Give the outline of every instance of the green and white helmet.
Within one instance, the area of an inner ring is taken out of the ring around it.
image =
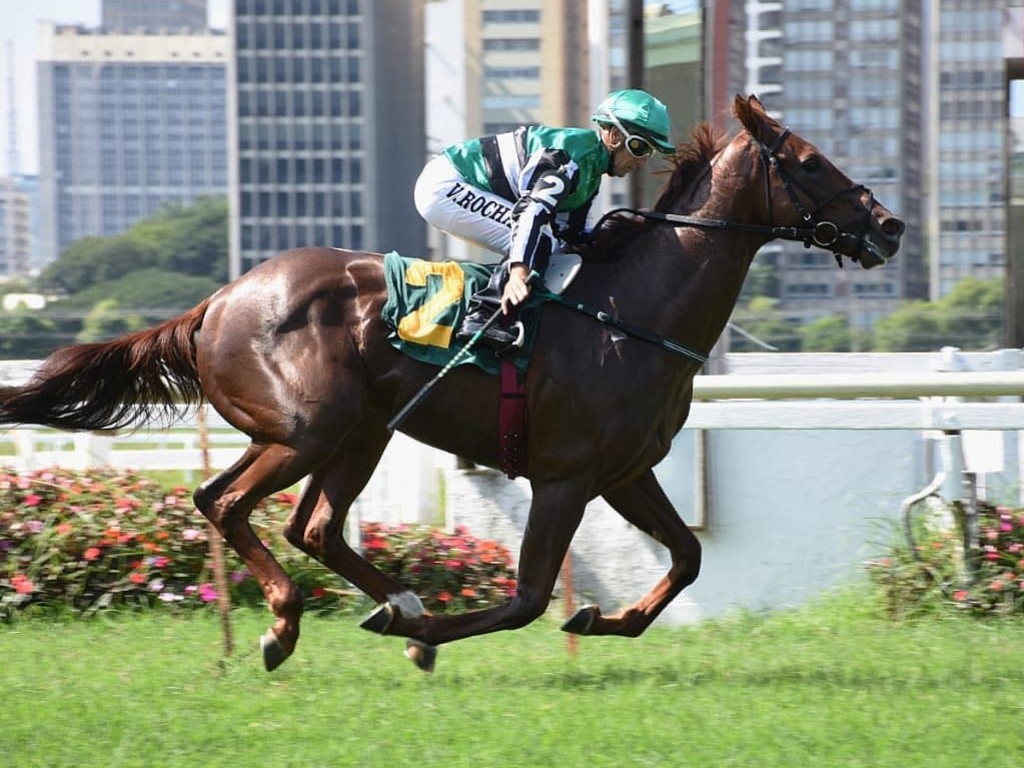
[[[651,147],[664,154],[671,154],[676,150],[670,139],[670,121],[667,108],[660,100],[645,91],[637,89],[627,89],[611,92],[595,110],[592,116],[592,120],[599,123],[613,125],[625,134],[628,142],[631,134],[637,135],[648,142]]]

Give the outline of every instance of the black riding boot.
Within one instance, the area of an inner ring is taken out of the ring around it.
[[[504,261],[494,271],[486,286],[471,297],[466,315],[456,334],[457,341],[465,343],[486,324],[487,320],[500,308],[502,296],[508,273]],[[500,320],[485,331],[480,341],[497,350],[507,349],[517,340],[517,336],[501,326]]]

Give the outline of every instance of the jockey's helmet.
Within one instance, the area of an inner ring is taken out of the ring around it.
[[[652,147],[664,154],[671,154],[676,150],[670,139],[670,122],[667,106],[656,97],[640,89],[627,89],[611,92],[595,110],[591,119],[598,123],[617,126],[624,134],[635,133],[648,141]]]

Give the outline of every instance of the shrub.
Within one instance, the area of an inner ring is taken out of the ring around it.
[[[110,607],[201,606],[217,600],[208,553],[208,524],[193,506],[188,488],[165,488],[155,481],[130,473],[102,469],[83,473],[54,469],[19,476],[0,472],[0,620],[27,606],[49,609],[60,607],[86,613]],[[363,530],[367,557],[426,598],[425,603],[438,610],[447,607],[483,607],[515,587],[508,568],[509,554],[496,543],[477,540],[462,531],[453,536],[426,529],[367,525]],[[249,518],[253,528],[306,596],[306,609],[333,609],[357,595],[332,572],[285,541],[280,525],[296,502],[294,493],[278,493],[260,503]],[[243,604],[262,604],[262,591],[229,547],[224,549],[231,601]]]
[[[891,614],[895,616],[910,615],[939,606],[968,610],[980,614],[1005,613],[1024,613],[1024,510],[981,504],[979,510],[979,551],[965,553],[960,532],[949,527],[916,523],[913,527],[913,549],[907,544],[896,545],[890,556],[869,563],[869,573],[882,590]]]
[[[514,595],[516,586],[515,574],[511,567],[512,558],[508,550],[496,542],[473,537],[465,527],[458,527],[450,534],[423,526],[389,526],[377,523],[366,523],[361,528],[361,544],[365,557],[380,569],[400,582],[414,588],[429,611],[458,611],[481,608],[505,602]]]

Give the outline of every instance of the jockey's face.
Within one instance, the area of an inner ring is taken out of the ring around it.
[[[623,133],[613,126],[601,126],[600,134],[605,145],[611,155],[611,162],[608,174],[615,177],[624,177],[633,171],[646,165],[651,153],[638,157],[628,151]]]

